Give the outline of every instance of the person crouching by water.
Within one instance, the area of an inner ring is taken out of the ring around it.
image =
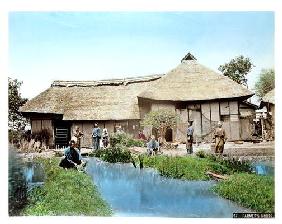
[[[81,157],[79,153],[75,148],[75,144],[76,144],[74,140],[71,140],[69,144],[69,147],[66,148],[64,152],[64,158],[60,161],[59,166],[65,168],[75,168],[82,163]]]
[[[107,148],[109,140],[109,137],[108,132],[106,128],[104,128],[102,134],[102,139],[103,147],[106,148]]]
[[[155,155],[156,153],[159,149],[159,144],[157,140],[156,140],[154,135],[151,135],[151,137],[148,143],[147,144],[147,151],[149,155]]]
[[[218,127],[216,128],[214,133],[215,143],[215,153],[218,153],[222,155],[223,154],[224,146],[226,139],[226,135],[225,131],[222,127],[222,123],[220,120],[218,123]]]
[[[186,147],[187,151],[188,154],[192,154],[193,152],[193,134],[194,130],[192,126],[192,122],[191,120],[188,124],[187,135]]]
[[[96,124],[95,122],[94,127],[92,131],[93,145],[93,150],[97,150],[100,149],[100,145],[101,133],[101,129],[99,127],[97,123]]]

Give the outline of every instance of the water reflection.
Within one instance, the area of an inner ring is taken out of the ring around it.
[[[257,162],[259,163],[254,163],[252,167],[252,171],[259,175],[268,175],[273,176],[274,174],[274,164],[270,162]]]
[[[31,188],[35,186],[39,186],[43,184],[45,179],[45,176],[43,166],[39,163],[30,162],[26,162],[24,165],[23,169],[25,178],[26,178],[26,182],[28,183],[29,188]]]
[[[102,195],[112,207],[116,216],[137,216],[176,217],[232,217],[233,212],[242,212],[247,210],[230,201],[219,197],[208,189],[216,183],[212,181],[185,181],[161,177],[157,172],[151,169],[136,169],[130,164],[112,164],[100,161],[95,158],[89,158],[87,167],[87,171],[92,177]]]

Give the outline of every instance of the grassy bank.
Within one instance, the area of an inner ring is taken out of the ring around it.
[[[252,209],[258,212],[274,212],[274,204],[275,200],[274,193],[274,176],[261,176],[253,174],[239,173],[241,174],[236,174],[232,175],[229,179],[221,182],[215,186],[213,190],[221,196],[223,197],[239,203],[239,204]]]
[[[40,160],[44,165],[46,176],[46,181],[43,187],[33,189],[29,194],[29,205],[23,210],[23,215],[75,215],[98,216],[110,216],[112,213],[110,208],[107,204],[101,197],[96,187],[89,176],[83,173],[81,173],[75,170],[65,170],[59,167],[58,166],[58,159],[55,158],[51,159],[42,159]]]
[[[205,173],[209,171],[215,172],[221,174],[228,174],[232,173],[232,169],[229,168],[215,161],[212,161],[206,158],[190,157],[179,157],[157,156],[145,156],[143,161],[145,167],[151,167],[155,168],[159,171],[161,175],[168,177],[189,180],[209,180],[209,176]]]

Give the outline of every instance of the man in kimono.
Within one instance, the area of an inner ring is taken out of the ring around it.
[[[187,152],[188,154],[192,154],[193,152],[193,134],[194,130],[192,126],[192,121],[190,121],[189,123],[188,121],[187,136],[186,146]]]
[[[76,146],[80,152],[81,146],[81,138],[83,137],[83,133],[80,131],[78,126],[75,126],[75,129],[73,133],[73,137],[72,139],[76,142]]]
[[[64,158],[60,161],[59,166],[65,168],[76,168],[82,163],[81,158],[79,153],[75,148],[75,144],[76,144],[74,140],[71,140],[69,144],[69,147],[65,149],[64,154]]]
[[[222,122],[220,121],[218,122],[218,126],[215,130],[214,136],[215,140],[215,153],[217,153],[222,154],[224,149],[224,145],[226,140],[226,135],[225,131],[222,127]]]

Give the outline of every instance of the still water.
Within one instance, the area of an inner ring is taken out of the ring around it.
[[[232,202],[218,196],[208,189],[217,183],[213,181],[186,181],[162,177],[154,169],[144,169],[134,168],[132,164],[113,164],[101,161],[95,158],[88,158],[88,163],[86,168],[87,172],[93,179],[103,197],[111,206],[116,216],[153,217],[218,217],[232,217],[233,212],[251,212],[247,209],[243,208]]]
[[[44,184],[45,178],[44,168],[43,168],[42,164],[38,163],[30,162],[26,162],[23,167],[23,172],[27,183],[29,188],[32,188],[36,186],[40,186]]]

